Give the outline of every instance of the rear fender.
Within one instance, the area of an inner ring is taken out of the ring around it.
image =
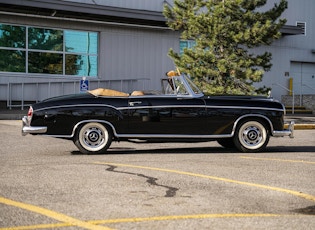
[[[78,129],[78,127],[79,127],[84,124],[94,122],[103,124],[107,125],[111,129],[114,136],[115,136],[116,138],[117,134],[116,130],[112,123],[108,122],[110,121],[100,120],[83,120],[79,122],[74,126],[71,136],[71,138],[74,137],[75,134]]]

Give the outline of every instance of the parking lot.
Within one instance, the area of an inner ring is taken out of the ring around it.
[[[79,152],[71,141],[41,136],[21,136],[21,121],[0,121],[0,155],[0,229],[315,229],[315,130],[295,130],[295,139],[285,138],[271,138],[266,151],[261,153],[247,154],[221,148],[216,142],[196,143],[170,143],[166,144],[148,143],[138,144],[126,142],[114,142],[106,155],[84,155]]]

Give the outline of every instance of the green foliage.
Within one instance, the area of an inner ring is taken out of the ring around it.
[[[194,40],[197,44],[192,48],[188,49],[184,49],[184,53],[180,55],[170,48],[169,55],[180,70],[193,76],[196,83],[205,92],[211,94],[253,94],[256,90],[253,85],[254,82],[260,82],[265,71],[269,71],[271,67],[271,53],[266,52],[261,54],[255,54],[250,52],[251,49],[262,45],[269,45],[276,39],[280,38],[281,34],[279,31],[286,21],[285,19],[279,19],[281,15],[287,7],[287,0],[279,0],[280,4],[275,4],[272,8],[264,12],[258,10],[265,5],[267,0],[174,0],[174,6],[165,5],[163,12],[168,21],[168,26],[172,29],[181,32],[181,39],[186,40]]]

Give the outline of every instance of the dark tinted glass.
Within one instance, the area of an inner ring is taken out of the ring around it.
[[[0,71],[7,72],[25,72],[25,53],[24,51],[12,50],[0,50]]]
[[[25,48],[26,32],[26,27],[20,26],[16,26],[10,25],[0,24],[0,47],[22,48]]]
[[[54,53],[36,52],[29,52],[28,67],[28,72],[31,73],[37,73],[58,74],[62,74],[63,72],[62,63],[63,59],[63,55],[61,54]]]
[[[28,39],[29,49],[47,50],[54,51],[63,51],[63,31],[61,30],[46,29],[42,28],[38,28],[30,27],[28,30]]]

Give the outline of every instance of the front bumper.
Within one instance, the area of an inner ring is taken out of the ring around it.
[[[290,138],[294,138],[294,126],[295,122],[293,121],[292,120],[289,124],[288,129],[287,129],[280,131],[274,131],[272,132],[272,136],[277,137],[289,136]]]
[[[27,117],[28,116],[24,116],[22,119],[22,135],[24,136],[28,134],[39,134],[46,133],[47,131],[47,127],[45,126],[30,126],[30,123]]]

